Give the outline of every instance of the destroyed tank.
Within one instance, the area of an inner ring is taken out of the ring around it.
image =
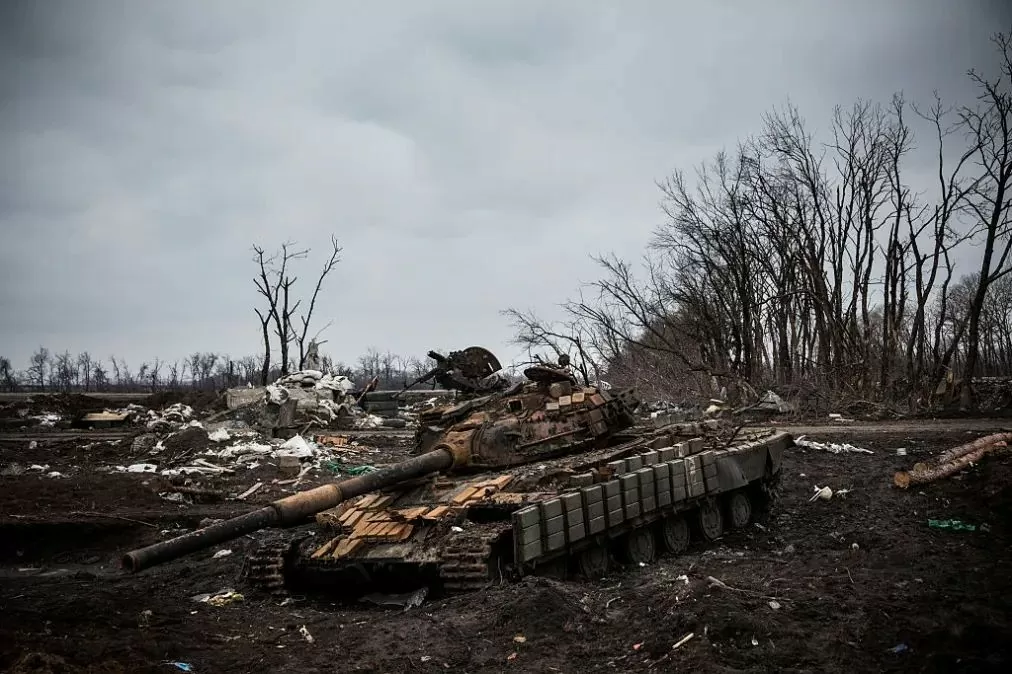
[[[685,551],[693,537],[714,541],[728,528],[740,528],[771,505],[776,494],[783,454],[794,442],[790,434],[759,430],[730,444],[717,436],[715,424],[668,424],[657,427],[637,426],[635,392],[579,384],[565,365],[538,364],[525,370],[525,381],[490,383],[488,369],[499,370],[495,357],[476,346],[439,360],[440,377],[462,390],[459,400],[423,413],[414,456],[371,473],[310,489],[281,499],[255,511],[124,555],[123,567],[135,571],[269,527],[300,527],[265,538],[247,555],[241,576],[251,585],[279,594],[290,590],[361,594],[369,591],[404,592],[426,587],[444,592],[465,591],[547,570],[596,578],[607,573],[615,561],[632,564],[651,562],[660,552],[675,554]],[[464,352],[485,364],[471,370],[459,367]]]

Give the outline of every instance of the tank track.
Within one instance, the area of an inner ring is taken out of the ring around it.
[[[449,593],[460,593],[483,589],[492,583],[492,563],[498,559],[493,552],[493,544],[502,534],[502,529],[472,535],[455,537],[441,552],[442,561],[439,572],[445,591]]]
[[[277,597],[283,597],[288,595],[285,578],[286,567],[293,555],[297,553],[298,547],[303,537],[292,538],[276,536],[257,542],[247,554],[240,572],[240,580],[251,587]]]

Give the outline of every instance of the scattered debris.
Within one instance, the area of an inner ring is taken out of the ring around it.
[[[874,454],[873,451],[844,443],[824,443],[810,440],[806,440],[806,435],[795,438],[795,444],[802,447],[826,451],[836,454],[845,453],[855,453]]]
[[[690,632],[674,644],[672,646],[671,650],[676,650],[685,644],[689,641],[694,638],[695,634]]]
[[[213,556],[212,559],[218,559],[226,557],[232,554],[232,550],[228,549],[218,550]]]
[[[231,588],[227,588],[214,593],[206,593],[193,596],[191,599],[199,603],[206,603],[218,607],[227,605],[232,603],[244,601],[244,596]]]
[[[258,482],[252,486],[248,489],[236,497],[239,500],[243,500],[251,496],[263,487],[263,482]]]
[[[830,487],[826,486],[821,488],[816,485],[815,488],[815,493],[809,500],[809,502],[813,502],[818,499],[829,501],[833,495],[833,491]]]
[[[940,520],[928,519],[928,525],[930,528],[954,530],[955,531],[968,531],[972,532],[977,530],[976,525],[965,523],[957,519],[945,520]]]
[[[213,442],[222,442],[231,439],[231,436],[228,430],[224,428],[220,428],[210,431],[208,434],[208,439]]]
[[[314,643],[314,637],[310,633],[305,625],[303,625],[299,628],[299,632],[307,642],[311,644]]]
[[[117,466],[116,470],[121,472],[136,473],[152,473],[156,472],[158,468],[156,464],[146,463],[140,463],[136,464],[132,464],[128,466]]]

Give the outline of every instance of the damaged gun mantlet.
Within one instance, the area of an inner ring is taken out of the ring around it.
[[[457,391],[466,395],[481,395],[504,390],[509,383],[495,375],[503,368],[494,354],[482,347],[472,346],[459,351],[455,351],[445,356],[435,351],[431,351],[426,355],[437,363],[433,368],[404,387],[395,397],[399,397],[402,393],[419,384],[433,380],[445,389]]]

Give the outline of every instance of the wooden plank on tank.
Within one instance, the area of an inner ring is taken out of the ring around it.
[[[341,539],[337,537],[334,537],[319,547],[311,556],[312,559],[317,559],[331,553]]]
[[[453,503],[462,504],[473,497],[477,491],[477,488],[473,486],[467,486],[450,499]]]
[[[423,515],[423,519],[431,521],[435,521],[440,519],[450,512],[449,506],[442,505],[433,508]]]
[[[403,509],[396,511],[405,521],[412,521],[420,518],[429,510],[429,506],[421,506],[419,507]]]
[[[353,539],[344,539],[337,545],[332,555],[332,558],[337,559],[345,557],[350,555],[357,550],[360,546],[364,544],[363,540],[359,538]]]
[[[367,508],[376,501],[380,497],[376,494],[369,494],[364,496],[356,503],[356,507],[363,508]]]
[[[502,475],[482,483],[480,486],[485,487],[493,487],[497,489],[502,489],[513,480],[513,475],[508,474]]]

